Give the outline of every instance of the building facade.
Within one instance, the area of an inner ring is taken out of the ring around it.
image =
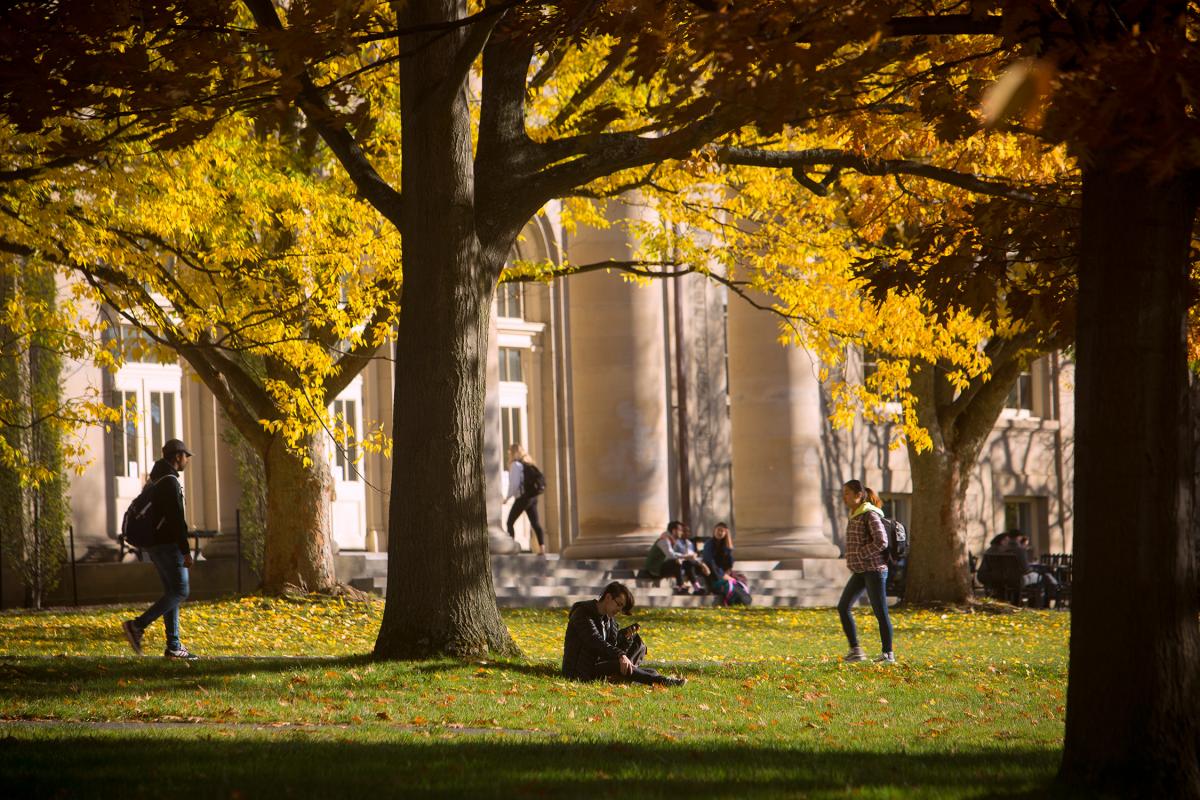
[[[892,513],[907,522],[913,489],[904,448],[890,448],[891,429],[863,423],[846,432],[830,427],[831,399],[808,352],[778,344],[777,320],[697,275],[638,285],[606,271],[591,271],[553,282],[501,285],[495,300],[484,424],[490,539],[494,553],[506,553],[531,544],[524,519],[513,542],[505,532],[506,446],[521,442],[546,473],[548,486],[541,508],[549,551],[578,559],[641,555],[671,519],[684,519],[701,535],[722,519],[733,525],[740,558],[816,566],[839,558],[844,520],[839,487],[853,476],[880,490]],[[96,385],[114,405],[139,409],[114,430],[85,432],[94,461],[71,485],[76,558],[91,561],[114,560],[120,518],[167,438],[182,437],[197,456],[184,481],[190,523],[198,529],[234,534],[241,488],[223,414],[212,395],[184,364],[133,360],[114,375],[87,364],[73,365],[68,392]],[[996,531],[1016,528],[1029,534],[1038,553],[1071,550],[1072,366],[1055,354],[1036,362],[1016,385],[973,473],[968,499],[970,549],[977,553]],[[336,486],[334,536],[341,550],[386,550],[390,458],[351,447],[328,449]],[[551,213],[530,223],[516,257],[583,264],[631,257],[633,246],[621,226],[567,235]],[[333,409],[359,432],[379,424],[390,434],[392,397],[398,380],[389,357],[377,359],[335,399]],[[847,362],[852,377],[872,367],[857,356]],[[116,326],[119,335],[136,338],[134,329]]]

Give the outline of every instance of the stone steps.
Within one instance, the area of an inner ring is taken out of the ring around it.
[[[553,554],[544,558],[522,554],[492,557],[493,579],[498,606],[512,608],[565,608],[578,601],[595,597],[604,585],[615,580],[630,584],[639,607],[698,607],[718,605],[714,595],[677,595],[669,578],[659,581],[636,578],[642,559],[584,560],[563,560]],[[822,563],[815,568],[778,568],[776,561],[738,562],[736,569],[747,577],[755,606],[778,607],[834,606],[840,596],[845,574],[842,562]],[[387,554],[342,552],[337,557],[338,578],[359,589],[383,596],[387,592]]]

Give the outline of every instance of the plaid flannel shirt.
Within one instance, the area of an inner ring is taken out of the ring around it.
[[[884,555],[887,548],[887,535],[883,525],[881,515],[875,510],[865,510],[850,518],[846,532],[846,566],[853,572],[858,573],[870,571],[884,571],[887,567]]]

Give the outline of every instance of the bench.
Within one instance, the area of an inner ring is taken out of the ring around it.
[[[1042,597],[1043,588],[1039,583],[1025,584],[1024,577],[1025,573],[1020,560],[1014,553],[985,553],[978,567],[977,576],[988,595],[1019,606],[1027,601],[1032,603]]]

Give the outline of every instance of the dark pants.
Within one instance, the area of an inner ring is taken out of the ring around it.
[[[544,548],[544,539],[543,530],[540,524],[537,505],[538,495],[527,496],[523,495],[515,499],[507,520],[507,530],[511,537],[515,538],[514,526],[521,514],[525,513],[534,532],[540,547]]]
[[[584,680],[599,680],[603,679],[613,682],[632,682],[647,685],[656,685],[666,681],[666,677],[662,675],[653,669],[636,666],[630,675],[621,674],[619,661],[599,661],[593,668],[589,676],[581,678]]]
[[[852,608],[866,591],[872,608],[878,621],[883,652],[891,652],[893,648],[893,631],[888,612],[884,587],[887,579],[887,570],[879,571],[871,571],[860,573],[853,573],[847,583],[837,607],[843,629],[851,648],[859,646],[856,627],[852,613]]]
[[[144,631],[156,619],[161,616],[164,623],[167,649],[176,650],[182,648],[179,633],[179,606],[188,596],[190,591],[188,570],[184,565],[184,556],[175,543],[150,546],[145,550],[157,570],[164,589],[164,595],[132,622],[140,631]]]
[[[647,648],[639,635],[635,634],[627,640],[619,639],[618,645],[634,665],[634,671],[629,675],[622,675],[619,660],[604,660],[596,662],[582,679],[587,680],[607,680],[611,682],[633,682],[646,685],[653,685],[662,683],[667,679],[654,669],[641,667],[640,663],[646,655]]]
[[[668,559],[663,565],[661,571],[662,577],[674,578],[676,585],[682,585],[686,582],[699,582],[701,571],[697,562],[686,560]]]

